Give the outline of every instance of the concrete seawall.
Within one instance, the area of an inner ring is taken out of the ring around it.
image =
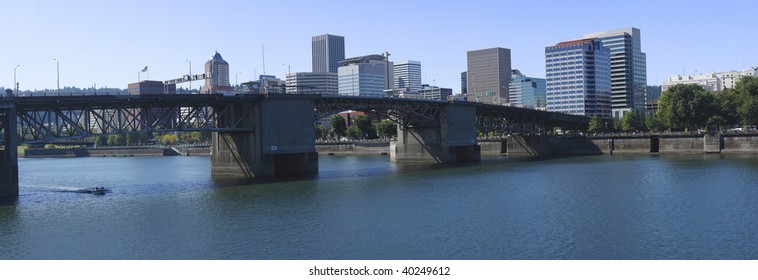
[[[155,156],[174,155],[166,152],[166,148],[156,147],[125,147],[121,148],[91,148],[69,149],[34,149],[30,148],[25,150],[23,156],[27,158],[62,157],[116,157],[139,156]],[[181,155],[194,156],[206,156],[210,155],[210,147],[186,147],[176,149],[182,151]]]
[[[758,133],[748,134],[721,134],[716,132],[708,133],[642,134],[612,134],[600,135],[547,137],[549,145],[545,146],[545,141],[536,139],[544,136],[512,136],[497,140],[483,140],[479,142],[482,155],[534,156],[557,155],[623,154],[645,154],[649,153],[672,154],[727,153],[758,154]]]
[[[366,142],[344,143],[316,143],[316,151],[321,155],[388,155],[390,151],[390,143],[387,141],[382,141],[378,142]]]
[[[721,140],[722,145],[721,153],[740,154],[758,154],[758,135],[754,134],[734,134],[732,135],[722,135]]]
[[[528,136],[524,137],[482,140],[478,142],[482,155],[536,156],[557,155],[625,154],[644,154],[648,153],[677,154],[719,153],[732,154],[758,154],[758,133],[720,134],[716,133],[674,134],[617,134],[565,137],[549,137],[547,141],[536,139],[543,136]],[[24,156],[29,158],[42,157],[84,157],[125,156],[166,156],[164,147],[127,147],[123,148],[52,149],[26,149]],[[386,141],[372,142],[340,143],[316,143],[316,151],[321,155],[388,155],[390,151],[390,143]],[[179,155],[194,156],[209,156],[211,147],[178,147]]]

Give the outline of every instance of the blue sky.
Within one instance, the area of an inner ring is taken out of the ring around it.
[[[246,81],[263,72],[261,45],[265,46],[265,73],[284,77],[290,67],[292,72],[311,71],[311,36],[327,33],[345,36],[347,57],[390,52],[392,61],[419,60],[422,64],[422,78],[427,83],[459,90],[460,71],[466,71],[466,51],[494,47],[511,48],[512,66],[529,76],[544,77],[544,48],[562,41],[581,38],[584,34],[627,27],[638,27],[642,33],[642,50],[647,53],[648,84],[658,84],[672,74],[735,70],[758,65],[758,24],[755,19],[757,1],[537,1],[355,1],[141,1],[88,1],[82,0],[60,1],[24,0],[3,2],[0,87],[12,88],[14,67],[18,64],[17,77],[21,90],[55,88],[56,72],[55,58],[60,62],[61,86],[90,87],[94,85],[123,88],[136,81],[139,70],[148,65],[150,80],[166,80],[180,77],[188,72],[188,60],[192,60],[192,73],[202,73],[204,64],[217,49],[230,65],[231,83]]]

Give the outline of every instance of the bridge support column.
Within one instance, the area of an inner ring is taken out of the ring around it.
[[[476,111],[475,107],[456,104],[448,104],[441,110],[439,118],[439,126],[429,127],[412,127],[405,129],[398,127],[398,140],[391,143],[390,150],[391,162],[434,162],[438,163],[461,162],[480,162],[480,148],[476,142]]]
[[[2,125],[4,145],[0,157],[0,197],[13,197],[18,196],[19,192],[18,180],[17,141],[17,122],[15,109],[7,109],[0,112],[0,121]]]
[[[507,146],[507,157],[541,157],[550,155],[550,146],[548,136],[542,135],[521,135],[515,134],[506,136]]]
[[[313,124],[313,113],[314,109],[312,99],[306,98],[301,99],[268,97],[257,103],[238,105],[233,112],[219,117],[220,122],[225,121],[238,120],[241,116],[246,125],[252,123],[253,131],[247,132],[213,133],[212,145],[211,167],[213,176],[231,176],[254,177],[312,175],[318,173],[318,156],[315,150]]]

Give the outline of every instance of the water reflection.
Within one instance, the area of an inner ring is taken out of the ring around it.
[[[0,205],[0,258],[87,259],[565,259],[758,259],[758,214],[757,159],[753,157],[713,155],[608,155],[534,160],[484,156],[481,163],[440,165],[391,163],[387,157],[324,156],[319,159],[320,173],[314,177],[238,179],[211,176],[208,158],[110,158],[25,160],[20,163],[21,197]],[[97,186],[106,185],[114,191],[103,196],[54,191],[64,188]]]

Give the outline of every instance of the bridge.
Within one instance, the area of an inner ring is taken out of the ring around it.
[[[3,134],[3,149],[0,158],[0,196],[18,196],[18,182],[17,145],[24,143],[47,143],[64,139],[77,139],[100,135],[149,132],[192,131],[212,131],[211,169],[213,175],[254,177],[318,173],[318,160],[314,142],[314,121],[342,111],[351,110],[373,113],[398,123],[398,139],[391,144],[390,160],[398,162],[458,162],[479,161],[480,153],[477,138],[478,133],[491,133],[515,137],[520,146],[529,146],[531,141],[537,141],[536,145],[555,128],[574,130],[586,130],[589,121],[587,117],[513,107],[467,102],[393,98],[389,97],[356,97],[312,94],[294,95],[244,95],[194,94],[190,95],[144,95],[62,96],[1,98],[0,103],[0,124]]]

